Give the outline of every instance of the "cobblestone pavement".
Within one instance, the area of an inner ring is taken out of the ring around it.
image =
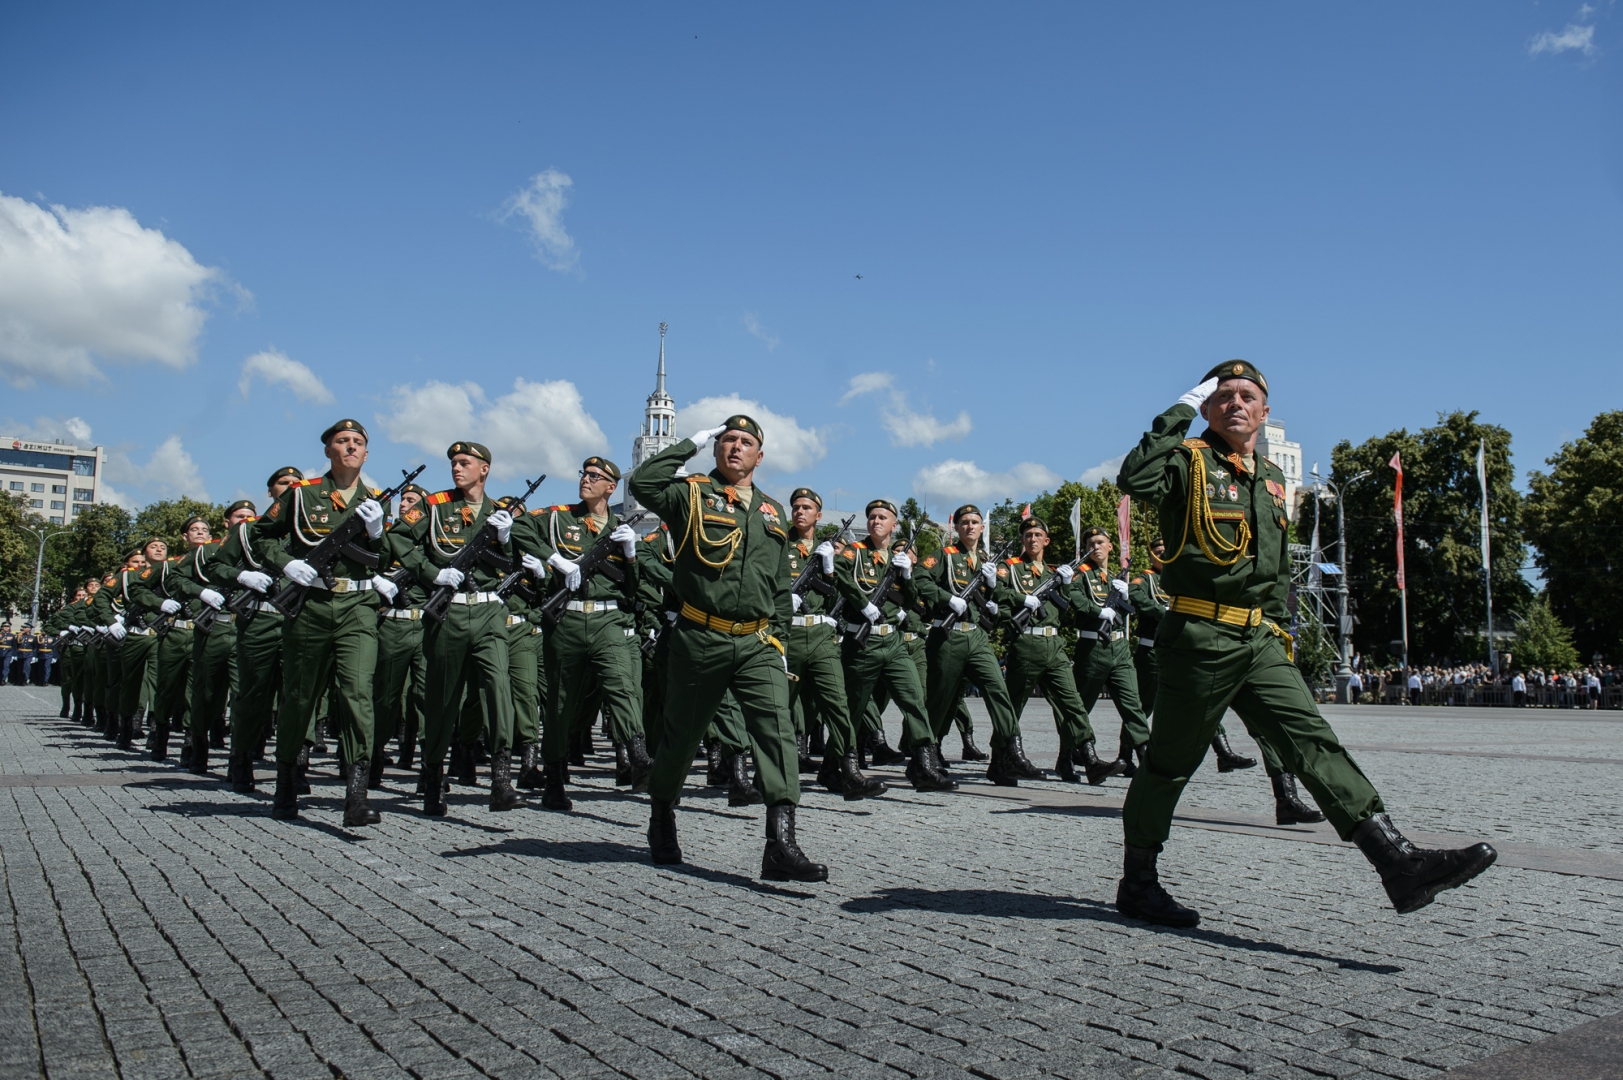
[[[829,883],[801,888],[757,882],[763,816],[695,786],[677,812],[688,866],[656,869],[645,857],[643,799],[615,793],[604,757],[587,774],[573,814],[487,812],[482,792],[453,794],[450,818],[424,819],[405,773],[390,773],[382,825],[350,833],[340,827],[340,792],[328,758],[301,823],[272,822],[266,792],[247,797],[123,752],[56,717],[56,693],[0,687],[0,921],[0,1076],[539,1077],[873,1077],[1426,1076],[1623,1010],[1623,862],[1616,791],[1623,776],[1623,724],[1613,714],[1381,708],[1329,710],[1403,829],[1487,837],[1520,853],[1416,915],[1396,917],[1363,858],[1321,831],[1272,829],[1270,792],[1260,769],[1219,776],[1208,766],[1191,786],[1162,866],[1175,894],[1204,913],[1196,931],[1153,931],[1120,919],[1112,907],[1120,854],[1119,779],[1095,790],[1047,781],[993,793],[978,776],[957,795],[920,795],[906,789],[854,805],[809,788],[799,818],[803,846],[832,869]],[[1050,765],[1055,743],[1047,710],[1034,702],[1024,723],[1032,757]],[[1094,719],[1113,742],[1117,724],[1107,703]]]

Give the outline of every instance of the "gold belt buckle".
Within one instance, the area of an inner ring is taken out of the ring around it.
[[[1260,608],[1253,608],[1249,613],[1249,620],[1248,625],[1254,627],[1260,624],[1262,618]]]
[[[743,623],[734,621],[731,625],[731,629],[730,631],[733,636],[743,636],[744,632]]]

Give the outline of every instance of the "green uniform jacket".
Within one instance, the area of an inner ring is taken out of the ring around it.
[[[90,625],[109,626],[130,611],[130,602],[139,586],[140,576],[126,570],[120,570],[104,579],[102,586],[90,603]]]
[[[979,551],[964,552],[958,545],[948,545],[939,554],[929,556],[921,561],[920,568],[923,572],[915,572],[916,586],[921,599],[927,607],[927,618],[933,620],[944,619],[951,611],[949,599],[964,589],[980,572],[986,555]],[[984,620],[978,605],[971,603],[960,621],[982,626]],[[927,622],[922,630],[916,626],[911,629],[926,633],[929,627]],[[993,629],[988,625],[982,627],[989,632]]]
[[[1072,605],[1075,624],[1079,629],[1096,631],[1101,629],[1100,615],[1109,602],[1111,591],[1111,574],[1109,570],[1085,561],[1077,572],[1067,592],[1067,598]],[[1121,631],[1126,629],[1119,614],[1112,631]]]
[[[789,545],[787,570],[789,584],[791,588],[809,559],[815,558],[812,553],[817,545],[815,541],[792,539]],[[825,594],[814,588],[808,587],[802,597],[802,605],[798,613],[802,615],[827,615],[831,613],[837,600],[838,596]],[[821,569],[813,571],[821,578]]]
[[[867,541],[851,543],[836,557],[835,582],[846,602],[843,618],[849,623],[855,624],[861,621],[861,612],[868,603],[874,603],[881,611],[881,622],[896,625],[903,609],[912,613],[918,610],[920,599],[916,580],[923,576],[916,568],[913,578],[903,579],[898,576],[895,581],[902,598],[902,604],[897,604],[895,591],[883,598],[875,598],[873,594],[889,565],[891,554],[888,548],[874,549]]]
[[[676,560],[671,569],[671,584],[681,601],[713,616],[740,622],[768,619],[772,635],[781,641],[789,628],[789,516],[780,503],[758,488],[748,509],[728,490],[727,481],[717,473],[677,478],[676,470],[698,451],[688,438],[646,460],[630,478],[631,495],[668,525],[676,542]]]
[[[478,534],[485,521],[496,509],[495,501],[485,495],[478,506],[469,504],[454,489],[433,494],[405,514],[386,535],[393,559],[408,569],[430,590],[439,570],[451,564],[466,543]],[[504,572],[480,559],[475,562],[458,591],[491,591],[501,582]],[[492,545],[492,551],[512,559],[514,555],[511,535],[506,545]]]
[[[598,528],[587,515],[584,504],[566,505],[559,504],[532,512],[528,516],[538,529],[540,548],[531,551],[544,561],[555,551],[571,561],[578,561],[586,551],[602,537],[612,532],[620,523],[620,518],[610,509],[604,524]],[[624,580],[617,583],[605,574],[593,574],[574,594],[573,599],[618,603],[625,612],[633,612],[638,595],[638,569],[636,560],[626,560],[616,544],[608,561],[622,572]]]
[[[1009,620],[1025,607],[1024,597],[1033,592],[1055,572],[1041,560],[1026,561],[1022,558],[1009,558],[998,570],[998,585],[993,594],[994,601],[998,604],[1000,617]],[[1030,627],[1061,627],[1065,624],[1060,609],[1053,602],[1045,602],[1026,625]],[[1065,598],[1069,602],[1068,593]]]
[[[267,564],[275,569],[275,578],[290,561],[302,559],[327,535],[354,512],[354,507],[345,504],[329,471],[318,478],[297,483],[284,492],[250,528],[242,532],[251,548],[251,561],[255,564]],[[341,555],[330,566],[334,577],[368,581],[376,571],[363,563]],[[356,548],[375,553],[383,551],[382,540],[372,540],[363,529],[355,539]],[[383,494],[360,483],[354,494],[355,503]],[[231,560],[236,550],[231,546],[221,556]],[[385,515],[391,509],[384,505]]]
[[[1153,639],[1162,618],[1168,610],[1168,597],[1162,587],[1159,574],[1153,571],[1146,571],[1130,579],[1129,599],[1137,618],[1136,635],[1142,639]]]
[[[1116,483],[1127,494],[1156,505],[1168,547],[1161,577],[1166,594],[1245,608],[1261,607],[1263,616],[1278,622],[1286,619],[1290,564],[1288,556],[1289,534],[1283,472],[1259,454],[1254,458],[1255,472],[1247,471],[1240,456],[1210,429],[1199,439],[1187,439],[1187,431],[1197,412],[1181,402],[1160,415],[1125,460]],[[1200,476],[1199,498],[1191,499],[1191,477]]]
[[[188,594],[181,585],[182,575],[176,564],[188,556],[176,556],[155,567],[150,565],[135,575],[124,574],[128,577],[127,586],[121,590],[127,595],[131,611],[145,616],[139,625],[149,624],[160,614],[163,600],[173,599],[185,606],[194,593]],[[110,591],[104,587],[102,593]]]
[[[218,541],[211,542],[191,548],[172,565],[168,580],[171,591],[180,594],[177,598],[186,604],[185,617],[191,618],[200,613],[203,605],[199,597],[202,591],[215,585],[213,566],[217,561],[222,544]]]
[[[680,606],[673,587],[675,554],[675,547],[668,528],[664,523],[642,538],[638,546],[638,598],[641,605],[637,628],[640,634],[665,624],[664,611],[678,611]]]

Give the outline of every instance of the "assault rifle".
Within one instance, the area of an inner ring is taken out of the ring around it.
[[[1032,620],[1041,610],[1041,603],[1052,603],[1061,610],[1068,610],[1071,606],[1059,592],[1065,583],[1056,569],[1029,594],[1039,600],[1039,606],[1035,608],[1023,605],[1011,616],[1016,632],[1023,632]],[[1074,575],[1084,563],[1079,559],[1069,564]]]
[[[896,588],[897,572],[893,556],[872,594],[872,603],[879,607],[892,598],[891,594]],[[873,630],[873,623],[863,619],[859,627],[852,636],[858,648],[864,647]],[[918,527],[914,525],[902,551],[911,557],[916,546]],[[901,602],[898,596],[897,603]]]
[[[604,532],[576,563],[580,573],[582,590],[593,576],[601,574],[618,583],[624,581],[624,573],[609,561],[618,545],[611,538],[611,530]],[[541,612],[549,627],[556,623],[569,600],[572,592],[562,585],[541,604]],[[620,520],[619,524],[634,525],[646,515],[646,511],[640,511]]]
[[[464,576],[464,583],[470,577],[476,563],[483,562],[500,571],[506,572],[511,570],[513,562],[493,549],[498,545],[497,532],[488,519],[477,534],[466,541],[446,568],[460,571]],[[458,592],[458,588],[447,585],[436,586],[423,607],[423,617],[440,624],[445,618],[454,595]],[[515,518],[524,513],[524,502],[547,477],[542,473],[518,498],[508,500],[502,508]]]
[[[957,598],[976,607],[986,619],[990,620],[994,616],[986,609],[990,598],[986,596],[986,580],[982,572],[977,571],[971,578],[969,584],[954,594]],[[996,555],[982,565],[995,568],[1002,564],[1016,545],[1013,541],[1001,546]],[[950,609],[941,621],[941,630],[951,633],[963,617]]]
[[[837,590],[827,579],[818,573],[822,562],[813,553],[802,568],[791,587],[791,592],[795,595],[804,597],[808,590],[814,590],[825,596],[834,595]],[[833,539],[842,542],[856,516],[852,513],[842,523],[840,529]]]
[[[365,524],[357,513],[351,513],[303,556],[303,561],[314,569],[327,589],[336,588],[336,578],[332,571],[333,564],[341,557],[347,557],[370,568],[378,567],[380,557],[358,546],[357,541],[364,532]],[[290,619],[298,618],[311,587],[291,581],[269,600],[279,612]],[[374,496],[368,495],[383,505],[398,497],[427,466],[421,465],[408,474],[402,469],[403,480],[397,485]],[[296,500],[301,496],[295,495],[294,513],[298,511]]]

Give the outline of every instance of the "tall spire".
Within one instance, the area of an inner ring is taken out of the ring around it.
[[[663,396],[666,392],[665,385],[665,366],[664,341],[668,324],[662,321],[660,325],[660,342],[659,359],[655,394]]]

